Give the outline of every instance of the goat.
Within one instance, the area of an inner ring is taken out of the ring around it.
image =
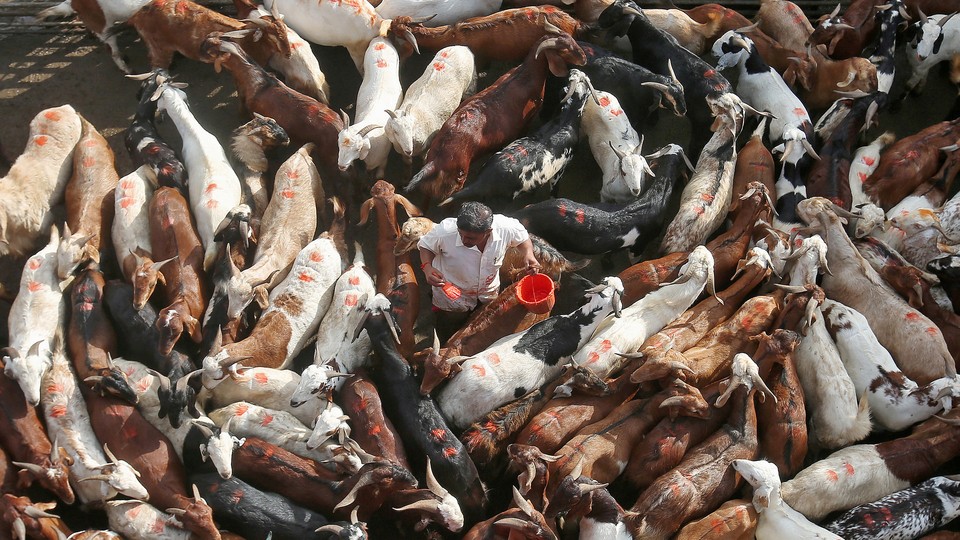
[[[624,309],[619,318],[599,329],[584,346],[579,349],[573,357],[574,362],[589,369],[602,378],[618,371],[621,366],[620,354],[637,352],[645,340],[678,317],[696,301],[705,286],[711,295],[716,295],[713,279],[713,257],[705,247],[699,245],[690,255],[686,263],[681,267],[679,276],[674,282],[666,284]]]
[[[754,403],[754,395],[758,388],[775,400],[757,373],[757,366],[746,354],[738,353],[732,364],[733,377],[743,385],[735,385],[731,382],[715,404],[723,405],[732,395],[735,401],[724,428],[719,430],[691,451],[676,468],[659,478],[643,492],[624,518],[628,528],[635,537],[646,535],[651,538],[665,538],[677,531],[684,522],[727,499],[734,493],[739,480],[729,466],[736,459],[755,459],[758,452],[757,441],[757,421]]]
[[[385,19],[393,19],[399,16],[409,16],[416,19],[430,17],[423,23],[432,26],[452,25],[468,19],[490,15],[499,10],[501,6],[502,0],[482,0],[466,5],[455,0],[383,0],[376,8],[377,13]]]
[[[956,375],[954,363],[940,332],[929,319],[909,307],[880,277],[864,260],[852,244],[830,202],[821,198],[811,198],[799,204],[798,209],[799,216],[822,235],[828,247],[827,261],[833,273],[824,277],[823,288],[829,297],[861,313],[866,317],[881,343],[896,358],[905,375],[922,385],[945,375]]]
[[[447,490],[442,487],[432,473],[432,468],[428,459],[425,476],[427,489],[401,491],[394,493],[389,502],[393,505],[400,503],[400,507],[392,506],[395,511],[400,512],[416,510],[420,517],[415,529],[420,530],[432,521],[437,522],[452,532],[457,532],[461,530],[464,524],[464,518],[458,502]]]
[[[129,17],[126,22],[135,28],[147,47],[148,56],[151,67],[168,69],[176,52],[192,60],[203,60],[200,50],[201,43],[211,32],[236,32],[248,29],[252,31],[239,36],[244,47],[261,65],[265,65],[274,53],[289,57],[291,53],[283,21],[272,16],[240,22],[189,0],[151,0]]]
[[[70,105],[42,110],[30,122],[29,141],[23,154],[19,156],[0,183],[0,256],[22,257],[34,252],[38,248],[43,236],[53,224],[52,206],[62,202],[66,186],[71,174],[73,153],[82,131],[80,117]]]
[[[5,523],[10,526],[12,533],[12,538],[22,539],[31,538],[41,538],[45,540],[63,539],[70,530],[66,524],[59,516],[49,513],[57,504],[56,502],[42,503],[35,503],[27,497],[7,493],[0,496],[0,514]]]
[[[956,477],[936,476],[917,485],[891,494],[876,501],[853,508],[831,521],[824,524],[824,528],[835,533],[843,534],[843,538],[854,539],[889,536],[892,531],[902,531],[920,537],[955,518],[957,512],[958,485]]]
[[[761,375],[770,382],[769,386],[776,399],[757,404],[757,421],[766,428],[759,434],[759,442],[762,455],[774,464],[783,476],[792,476],[802,467],[807,454],[808,444],[807,419],[805,409],[805,396],[797,374],[794,352],[801,339],[800,335],[791,329],[796,324],[781,321],[779,326],[789,329],[778,328],[769,334],[763,333],[758,336],[759,346],[755,355]],[[791,317],[804,314],[809,297],[798,297],[787,303],[781,315],[782,319]]]
[[[414,156],[420,156],[426,152],[438,130],[465,98],[476,92],[477,74],[473,53],[467,46],[454,45],[439,50],[421,76],[408,87],[401,103],[394,111],[387,109],[387,113],[390,117],[384,126],[384,131],[396,151],[410,164]]]
[[[699,23],[682,10],[676,9],[648,9],[644,12],[653,25],[674,37],[679,45],[699,56],[704,54],[708,47],[707,41],[714,37],[710,25]]]
[[[543,96],[545,81],[549,72],[559,76],[567,76],[567,64],[584,65],[585,54],[568,34],[551,34],[538,41],[536,47],[530,49],[523,63],[507,72],[491,85],[463,102],[439,130],[428,150],[424,167],[414,176],[404,190],[408,193],[422,185],[421,189],[429,198],[441,201],[462,187],[469,173],[470,165],[474,158],[501,147],[514,139],[536,114]],[[496,125],[495,133],[487,132]]]
[[[112,362],[111,356],[117,354],[118,350],[115,330],[106,313],[103,303],[103,292],[105,284],[103,274],[96,269],[87,268],[74,280],[70,294],[71,313],[66,334],[66,346],[75,371],[80,379],[93,384],[101,392],[109,393],[135,405],[137,401],[137,396],[127,378]]]
[[[35,481],[66,503],[71,505],[75,500],[75,495],[69,483],[69,459],[63,455],[56,439],[51,443],[33,405],[29,405],[13,380],[7,377],[0,377],[0,434],[0,445],[6,452],[10,464],[22,468],[17,474],[17,486],[26,488]]]
[[[756,531],[756,538],[763,540],[781,538],[785,535],[799,539],[842,540],[840,537],[823,528],[819,527],[784,502],[781,496],[781,488],[780,473],[775,465],[766,460],[754,461],[746,459],[733,460],[732,466],[753,488],[753,506],[759,514]]]
[[[36,20],[40,21],[56,17],[63,17],[75,14],[79,17],[84,26],[109,48],[113,62],[124,73],[132,73],[120,51],[114,26],[125,22],[142,7],[148,4],[150,0],[115,1],[83,0],[65,0],[60,3],[40,12],[35,16]]]
[[[315,161],[326,171],[332,172],[337,171],[337,136],[344,127],[342,119],[325,104],[290,88],[250,59],[248,55],[237,45],[212,36],[203,43],[201,53],[204,57],[213,59],[215,70],[225,66],[231,73],[242,104],[247,111],[272,118],[286,131],[292,144],[300,145],[310,142],[314,143],[313,154]]]
[[[142,255],[151,256],[152,248],[150,241],[149,206],[156,187],[155,178],[149,166],[141,165],[137,170],[119,179],[114,194],[114,217],[111,227],[111,238],[116,256],[124,279],[132,283],[138,264],[138,258]],[[159,265],[154,270],[159,270]]]
[[[828,55],[836,59],[844,59],[860,55],[865,46],[873,42],[879,29],[875,16],[879,6],[884,4],[885,0],[858,0],[851,3],[842,15],[839,12],[840,8],[839,4],[833,12],[821,18],[818,25],[809,37],[808,42],[813,45],[826,45]]]
[[[140,474],[125,461],[117,460],[105,445],[103,451],[86,415],[86,406],[76,378],[70,368],[69,361],[61,351],[53,355],[51,368],[45,376],[42,405],[48,430],[57,441],[64,440],[63,453],[70,458],[69,470],[71,479],[76,487],[76,496],[82,504],[98,506],[119,494],[142,500],[148,499],[148,494],[137,478]]]
[[[295,0],[269,0],[264,2],[264,6],[272,12],[275,10],[284,15],[286,20],[292,24],[292,28],[306,40],[317,45],[334,46],[343,46],[347,49],[357,68],[362,74],[364,53],[370,41],[376,36],[385,34],[384,25],[387,21],[377,13],[367,0],[359,0],[344,4],[340,2],[311,5],[303,4]]]
[[[106,249],[110,242],[110,224],[113,219],[113,196],[119,177],[114,166],[114,155],[107,142],[94,126],[81,117],[82,131],[73,156],[73,174],[65,189],[65,201],[67,209],[67,219],[58,252],[58,275],[62,280],[67,278],[84,262],[91,260],[99,264],[101,247]]]
[[[734,171],[732,193],[732,201],[729,209],[731,217],[735,220],[740,208],[741,197],[748,192],[750,182],[758,182],[765,186],[767,193],[776,193],[776,188],[774,180],[775,167],[772,155],[763,142],[763,136],[767,120],[763,118],[760,123],[748,141],[741,149],[738,156]]]
[[[265,178],[269,163],[265,152],[289,144],[289,137],[276,121],[254,112],[253,119],[232,131],[231,149],[240,165],[240,177],[243,189],[242,202],[248,205],[251,211],[250,224],[259,224],[269,203],[268,186],[274,187],[272,182]],[[244,247],[248,244],[251,237],[259,238],[259,226],[243,236]]]
[[[487,500],[476,468],[460,441],[454,437],[439,408],[432,398],[423,396],[419,393],[419,383],[414,376],[410,367],[396,349],[398,339],[390,312],[389,300],[379,294],[365,304],[366,315],[357,328],[364,327],[370,336],[373,349],[380,362],[380,368],[372,374],[381,396],[385,412],[396,426],[413,465],[419,469],[422,463],[428,459],[439,482],[445,486],[461,505],[465,527],[482,519]]]
[[[157,102],[154,98],[161,84],[172,79],[166,69],[155,69],[149,73],[129,77],[135,80],[141,80],[141,86],[138,92],[139,100],[132,122],[124,136],[124,145],[133,162],[138,166],[146,165],[152,173],[151,177],[155,184],[176,188],[187,195],[186,168],[173,149],[160,135],[154,122],[157,111]]]
[[[283,29],[286,34],[286,39],[289,44],[290,55],[276,54],[272,55],[267,62],[266,66],[282,74],[285,81],[290,87],[323,103],[329,104],[330,89],[326,77],[322,71],[309,43],[288,26],[284,25]],[[235,0],[234,4],[237,9],[238,18],[251,19],[255,18],[263,20],[269,24],[273,20],[282,20],[283,16],[279,14],[274,4],[273,10],[269,12],[261,6],[255,6],[244,0]]]
[[[878,167],[882,151],[896,140],[895,134],[889,131],[882,134],[868,144],[857,149],[851,161],[848,176],[852,199],[851,208],[857,208],[865,204],[872,204],[864,191],[864,184],[868,178]]]
[[[399,57],[393,43],[386,38],[378,37],[371,40],[364,57],[364,76],[359,89],[356,101],[356,113],[352,126],[344,113],[344,128],[338,135],[338,168],[344,172],[357,159],[364,161],[367,173],[376,178],[382,178],[386,168],[387,159],[391,146],[383,128],[389,117],[386,111],[395,109],[401,104],[403,91],[400,83],[399,72]]]
[[[908,44],[907,58],[911,69],[911,74],[906,84],[906,91],[917,95],[923,90],[930,70],[939,63],[950,59],[960,51],[960,19],[954,19],[955,13],[951,15],[932,15],[928,17],[921,11],[919,21],[914,25],[919,27],[915,39]]]
[[[615,36],[629,36],[634,60],[654,72],[663,75],[670,74],[682,85],[687,106],[687,116],[691,123],[693,135],[688,149],[691,155],[699,155],[708,139],[706,132],[714,120],[710,103],[714,102],[722,95],[732,90],[728,81],[708,64],[678,44],[675,38],[654,26],[636,5],[630,1],[618,0],[605,10],[598,19],[599,27],[610,31]]]
[[[783,46],[791,50],[800,51],[804,50],[807,42],[814,29],[801,7],[788,0],[762,0],[755,18],[760,30],[774,39]]]
[[[721,536],[728,540],[751,540],[756,538],[755,533],[758,520],[758,514],[751,502],[743,499],[733,499],[724,503],[715,511],[701,518],[689,522],[680,529],[677,534],[677,540],[705,540]]]
[[[66,304],[57,273],[57,248],[60,239],[56,227],[52,227],[48,245],[28,259],[21,275],[19,291],[10,309],[8,324],[10,341],[9,346],[3,349],[4,375],[17,382],[30,406],[36,406],[40,401],[41,381],[51,362],[50,356],[56,347],[62,347],[66,315]]]
[[[308,143],[302,147],[282,164],[276,175],[274,193],[261,218],[257,252],[250,267],[241,272],[229,261],[231,275],[226,285],[227,320],[238,319],[246,307],[255,300],[262,310],[267,308],[268,294],[287,276],[296,254],[306,246],[315,236],[318,223],[318,201],[322,201],[323,193],[320,176],[310,155],[312,145]],[[205,325],[213,312],[208,310],[205,319]],[[210,304],[218,302],[223,297],[215,297]]]
[[[580,70],[572,69],[569,75],[569,89],[563,101],[564,105],[558,115],[544,124],[529,136],[521,138],[511,143],[488,160],[474,181],[440,203],[439,206],[469,200],[484,200],[497,207],[510,202],[522,193],[532,191],[545,184],[549,184],[552,193],[557,194],[557,185],[567,166],[571,162],[580,137],[581,117],[591,88],[589,79]]]
[[[628,540],[632,538],[626,529],[623,519],[625,511],[606,489],[605,485],[585,476],[575,476],[571,473],[560,485],[550,501],[549,507],[545,511],[545,516],[549,518],[560,516],[566,519],[579,518],[580,537],[586,540],[610,539],[615,540]]]
[[[571,314],[554,316],[522,332],[500,340],[489,348],[461,362],[463,371],[449,382],[438,395],[438,405],[454,427],[463,428],[500,405],[526,394],[528,390],[540,385],[548,378],[562,369],[559,360],[572,354],[583,346],[606,315],[613,312],[619,317],[621,304],[622,285],[618,278],[605,278],[603,284],[587,290],[587,303]]]
[[[818,110],[828,107],[838,99],[839,91],[873,93],[879,87],[877,67],[867,59],[856,56],[840,60],[835,60],[824,55],[817,48],[807,49],[808,62],[799,62],[796,72],[796,80],[799,85],[799,96],[809,110]]]
[[[653,184],[641,197],[626,205],[611,211],[604,210],[563,198],[546,200],[511,213],[532,233],[540,236],[560,250],[584,254],[600,254],[627,247],[635,254],[639,254],[656,235],[661,230],[676,187],[683,175],[678,175]]]
[[[468,46],[480,62],[499,61],[514,63],[522,61],[529,51],[533,50],[542,39],[557,31],[576,39],[584,29],[583,23],[553,6],[532,6],[527,8],[502,10],[491,15],[436,28],[428,28],[416,23],[408,16],[399,16],[390,21],[390,31],[393,35],[405,37],[405,42],[398,40],[403,46],[400,51],[402,59],[409,56],[414,48],[419,54],[419,48],[434,50],[453,45]]]
[[[408,459],[396,428],[386,415],[376,387],[364,372],[356,373],[345,382],[339,392],[340,400],[345,411],[350,417],[354,427],[350,434],[364,450],[373,455],[409,469]],[[426,478],[432,478],[432,473]]]
[[[243,340],[221,346],[221,340],[217,339],[209,355],[203,359],[204,387],[211,388],[216,385],[216,381],[223,378],[222,367],[230,359],[253,359],[252,366],[270,367],[281,369],[287,367],[315,333],[322,317],[332,301],[335,281],[342,272],[341,257],[332,238],[335,234],[328,230],[299,251],[287,277],[271,293],[268,307],[249,336]],[[343,209],[335,199],[334,207],[342,228]]]
[[[203,410],[212,410],[227,406],[235,402],[244,401],[271,409],[290,413],[306,426],[312,426],[327,404],[316,400],[307,407],[292,407],[291,401],[294,391],[301,384],[301,376],[291,370],[260,367],[237,369],[237,376],[225,378],[212,389],[201,388],[196,400]]]
[[[158,111],[164,111],[173,121],[183,141],[182,153],[190,181],[189,186],[191,208],[204,250],[202,269],[209,270],[217,254],[214,236],[217,228],[228,212],[240,203],[241,192],[240,181],[226,157],[223,148],[214,135],[204,129],[191,112],[186,102],[186,93],[168,83],[160,86],[157,102]]]
[[[183,524],[172,514],[164,512],[149,504],[138,500],[115,500],[105,502],[105,509],[110,529],[121,533],[123,538],[127,538],[131,540],[147,540],[151,539],[166,540],[188,540],[194,534],[183,528]],[[91,540],[112,540],[108,537],[103,539],[99,536],[95,536]]]

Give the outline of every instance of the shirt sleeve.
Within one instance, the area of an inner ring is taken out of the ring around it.
[[[517,219],[503,216],[498,225],[501,227],[500,234],[510,247],[514,247],[529,239],[529,234],[523,226]]]
[[[441,250],[440,246],[441,236],[440,226],[436,226],[418,240],[417,248],[424,248],[432,252],[436,255],[440,255]]]

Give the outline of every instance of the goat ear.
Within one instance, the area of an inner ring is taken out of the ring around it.
[[[261,284],[253,288],[254,298],[258,305],[262,310],[265,309],[269,306],[269,300],[267,290],[265,285]]]

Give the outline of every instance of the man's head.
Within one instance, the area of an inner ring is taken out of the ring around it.
[[[478,202],[469,201],[462,205],[457,218],[457,227],[463,244],[467,247],[471,247],[478,246],[482,248],[492,229],[493,219],[493,214],[490,208],[483,204]]]

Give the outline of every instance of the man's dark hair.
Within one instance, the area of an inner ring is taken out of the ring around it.
[[[488,231],[492,229],[493,219],[493,214],[491,209],[487,206],[481,203],[472,201],[467,201],[461,207],[457,219],[457,228],[464,231],[480,233]]]

